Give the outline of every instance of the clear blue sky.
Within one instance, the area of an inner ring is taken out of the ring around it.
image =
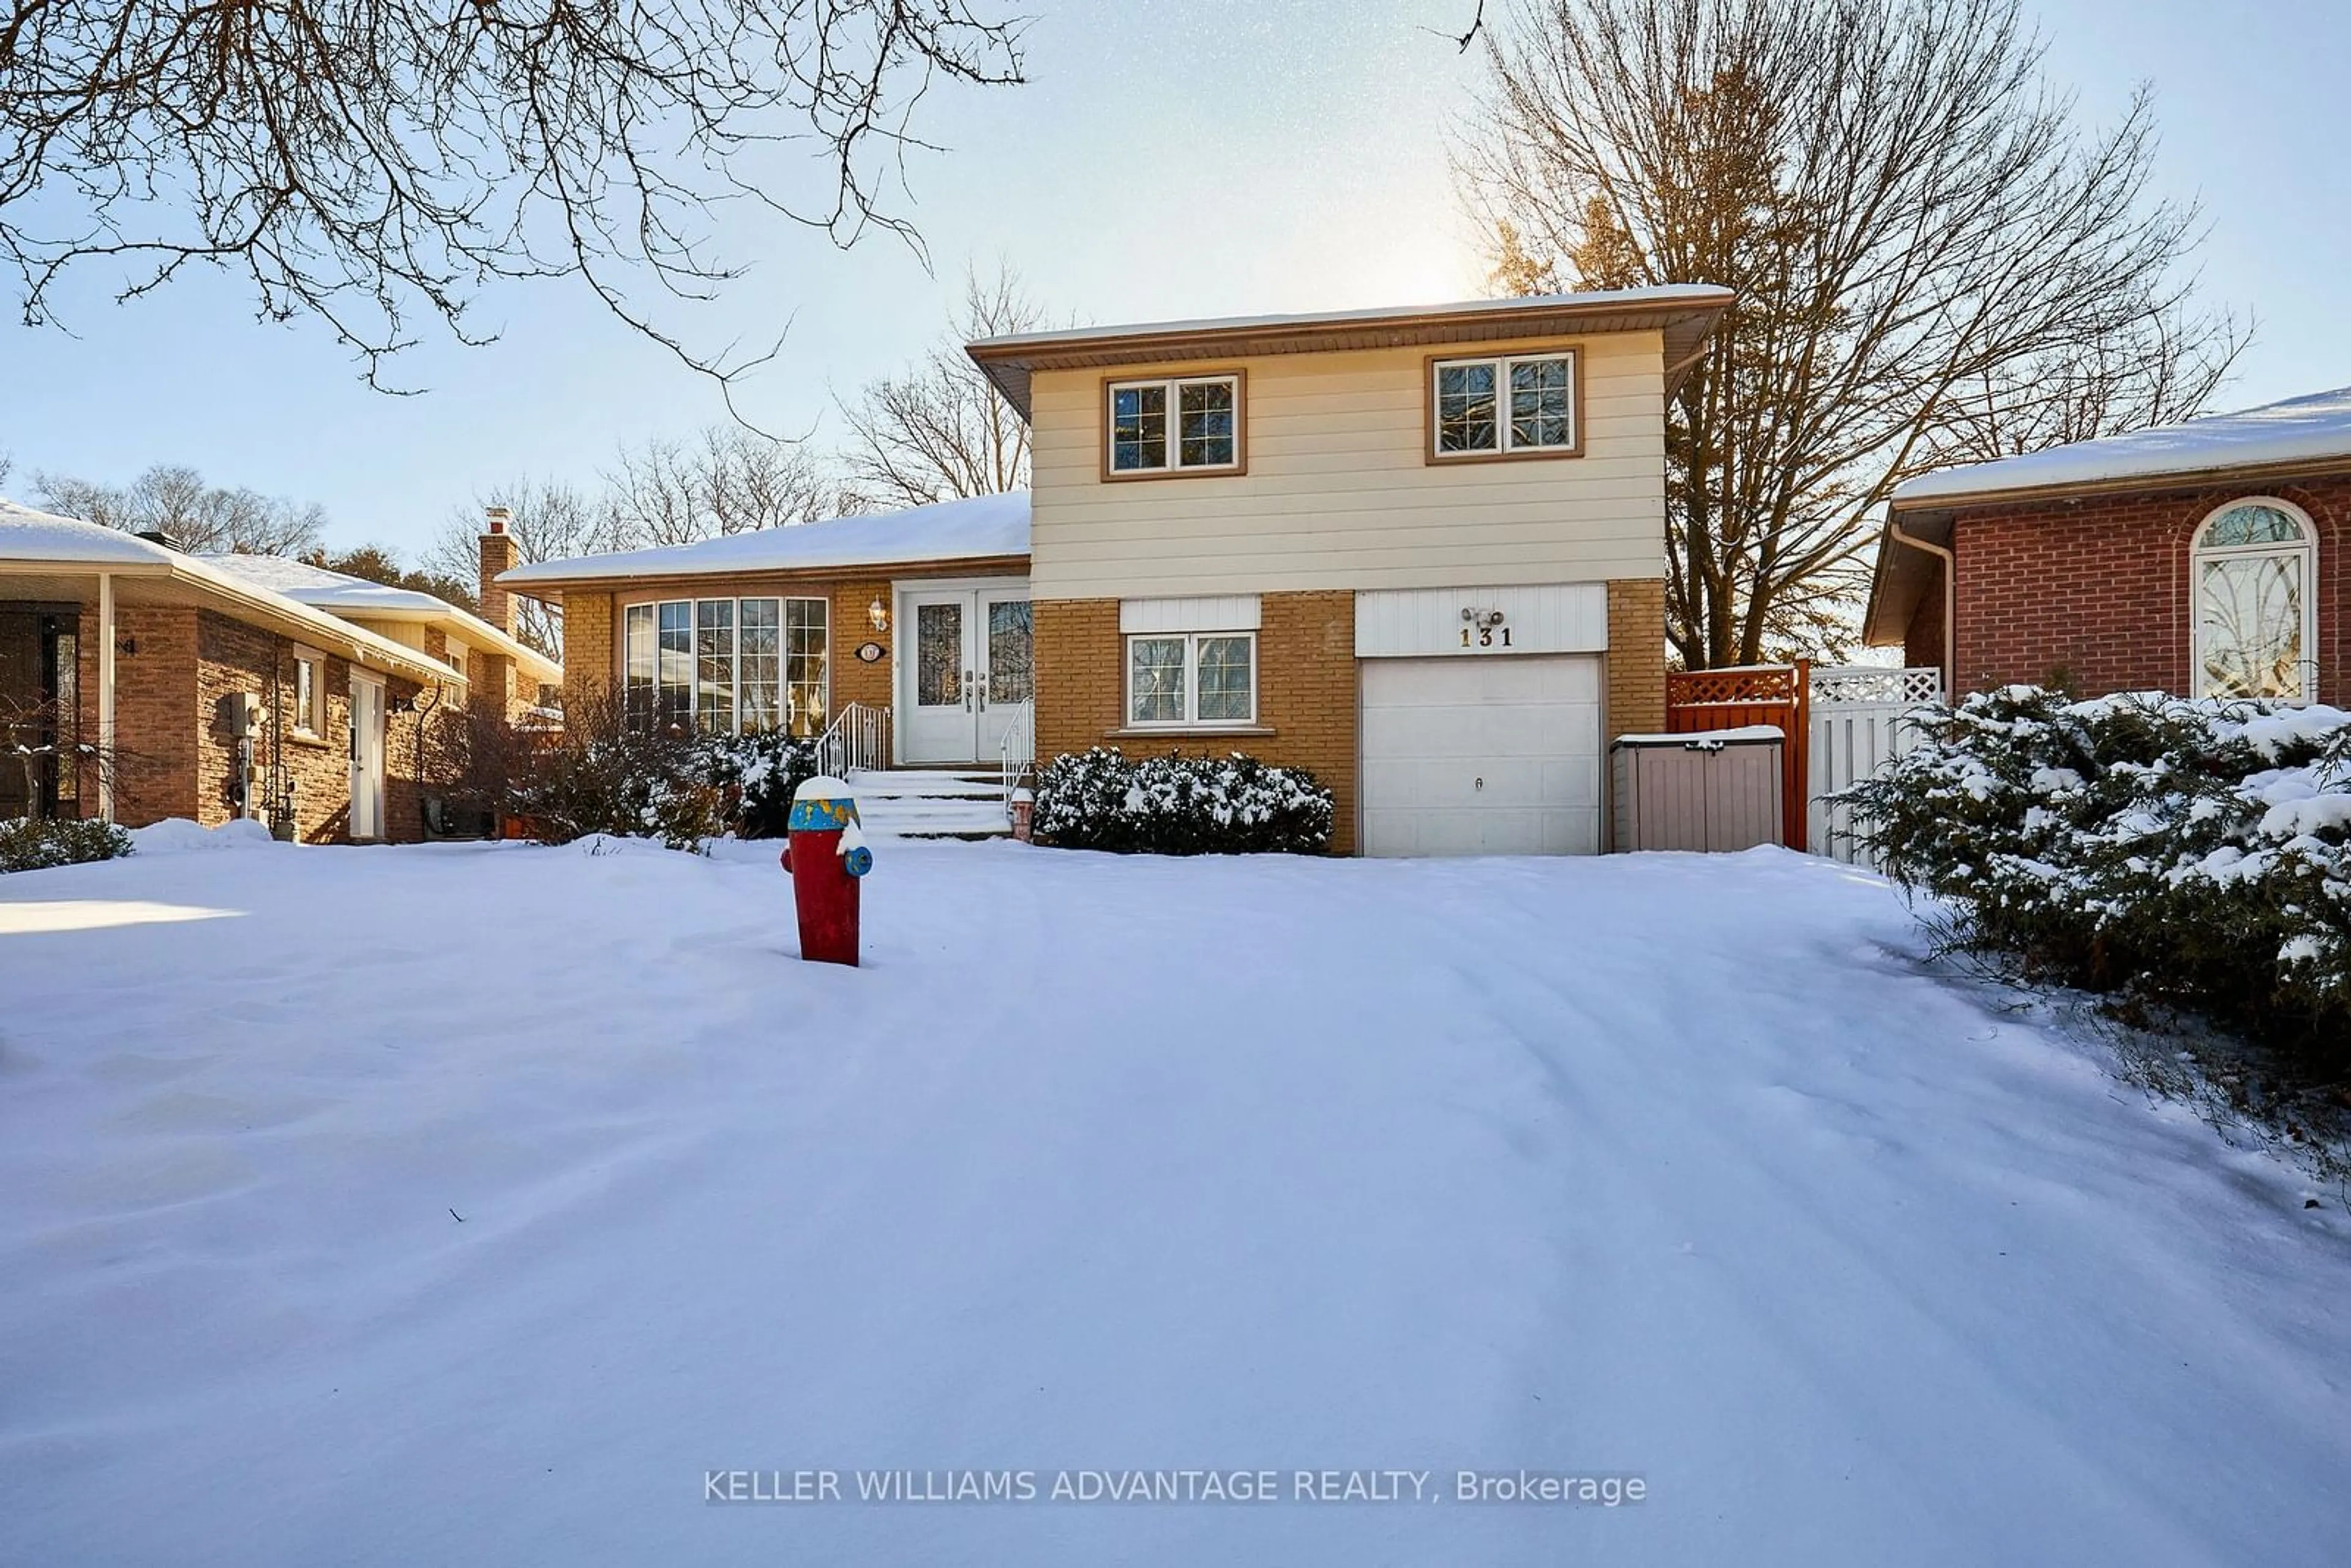
[[[912,209],[938,264],[935,278],[886,237],[848,253],[789,231],[740,232],[733,250],[758,262],[713,320],[677,319],[716,339],[792,325],[783,357],[748,387],[745,408],[767,428],[833,434],[832,395],[904,363],[941,329],[967,260],[1008,259],[1053,313],[1092,322],[1437,300],[1479,294],[1483,265],[1449,189],[1440,130],[1477,68],[1425,27],[1459,31],[1476,0],[1139,0],[1116,5],[1042,2],[1029,37],[1029,87],[935,95],[923,130],[951,151],[912,166]],[[70,337],[0,321],[0,448],[16,455],[17,495],[34,466],[119,481],[158,460],[193,464],[214,480],[325,503],[337,545],[375,541],[413,552],[479,489],[513,476],[589,478],[621,443],[690,430],[724,415],[712,390],[604,317],[569,282],[512,286],[484,299],[479,315],[504,337],[484,351],[433,345],[408,357],[403,373],[432,392],[399,400],[365,391],[349,361],[314,323],[263,327],[233,281],[201,277],[125,308],[93,289],[74,300]],[[2351,243],[2351,99],[2340,70],[2351,52],[2351,8],[2335,0],[2272,0],[2229,13],[2187,0],[2043,0],[2050,71],[2094,119],[2110,120],[2138,80],[2157,87],[2164,189],[2202,200],[2212,230],[2203,266],[2210,297],[2257,314],[2259,339],[2222,402],[2240,405],[2351,382],[2351,326],[2338,282]]]

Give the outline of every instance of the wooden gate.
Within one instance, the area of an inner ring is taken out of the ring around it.
[[[1740,666],[1668,674],[1667,679],[1667,714],[1668,733],[1694,733],[1765,724],[1777,727],[1783,733],[1782,807],[1783,843],[1800,852],[1808,849],[1810,666],[1806,660],[1788,666]]]

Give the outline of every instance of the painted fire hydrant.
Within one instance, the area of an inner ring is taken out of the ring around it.
[[[859,961],[860,921],[859,882],[872,869],[872,853],[863,841],[850,786],[839,779],[818,775],[797,788],[788,820],[788,839],[781,863],[793,881],[802,958],[857,967]]]

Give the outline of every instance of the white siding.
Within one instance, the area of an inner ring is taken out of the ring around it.
[[[1427,350],[1417,348],[1290,355],[1148,368],[1148,373],[1244,369],[1245,475],[1103,481],[1102,477],[1102,371],[1040,371],[1034,382],[1032,586],[1039,598],[1194,596],[1343,588],[1408,588],[1454,580],[1514,585],[1661,577],[1664,570],[1664,414],[1662,337],[1648,331],[1580,339],[1583,456],[1435,465],[1426,463]],[[1463,350],[1474,353],[1555,345],[1541,340]]]
[[[1259,630],[1262,619],[1259,596],[1249,594],[1201,598],[1127,600],[1121,605],[1121,631],[1123,634]]]
[[[1598,583],[1359,591],[1355,610],[1355,652],[1358,657],[1425,656],[1487,657],[1517,654],[1605,652],[1608,637],[1605,586]],[[1499,612],[1504,618],[1489,642],[1464,613],[1485,614]]]

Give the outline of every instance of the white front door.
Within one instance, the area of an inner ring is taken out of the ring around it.
[[[1479,658],[1369,658],[1362,661],[1361,788],[1364,852],[1373,855],[1546,854],[1597,852],[1600,847],[1601,660],[1592,654]]]
[[[906,591],[900,604],[899,635],[902,661],[902,761],[911,764],[971,763],[998,756],[1006,731],[1033,696],[1031,611],[1026,587],[1008,586],[971,589],[929,589]]]
[[[370,841],[383,838],[384,825],[386,692],[381,680],[353,670],[350,691],[350,793],[349,836],[355,841]]]

